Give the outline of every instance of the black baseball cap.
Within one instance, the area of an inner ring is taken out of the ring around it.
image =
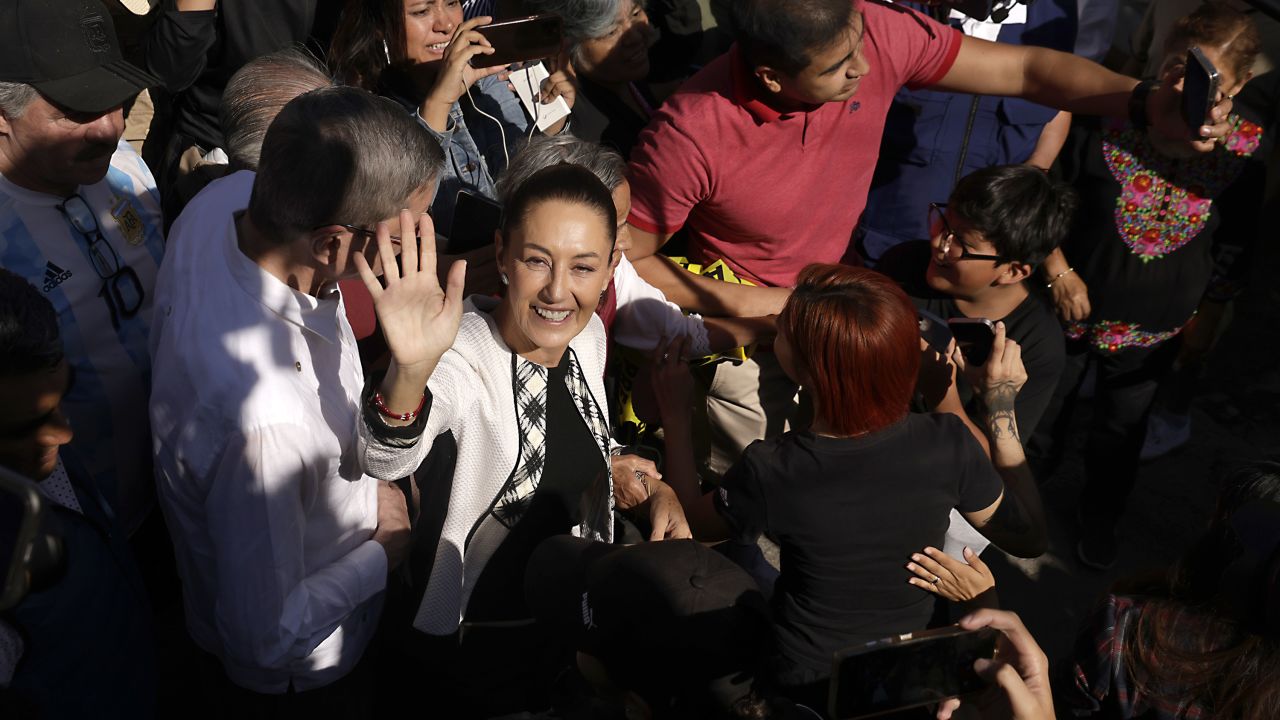
[[[30,84],[51,102],[65,109],[83,113],[101,113],[120,105],[132,96],[159,82],[152,75],[123,60],[110,13],[98,0],[7,0],[0,5],[0,80]]]
[[[578,650],[598,658],[617,684],[651,699],[701,695],[725,709],[749,692],[772,636],[768,607],[755,582],[747,573],[723,555],[693,540],[673,540],[625,546],[605,544],[568,536],[557,536],[544,541],[534,552],[526,569],[526,603],[537,621],[566,639]]]

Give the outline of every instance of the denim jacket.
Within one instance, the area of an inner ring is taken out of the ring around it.
[[[506,167],[507,155],[520,146],[520,140],[528,134],[531,125],[517,96],[506,87],[506,82],[493,75],[479,80],[450,110],[448,124],[444,132],[438,132],[426,124],[418,113],[417,104],[398,97],[394,99],[410,108],[424,128],[440,143],[445,155],[444,167],[431,208],[437,231],[445,235],[451,234],[456,196],[459,190],[465,189],[495,200],[494,178]]]

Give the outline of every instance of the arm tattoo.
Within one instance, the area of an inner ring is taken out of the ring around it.
[[[1012,410],[991,411],[988,416],[988,428],[993,440],[1011,439],[1020,441],[1016,418]]]
[[[1010,439],[1020,440],[1015,415],[1015,404],[1018,388],[1012,381],[1000,381],[988,388],[984,395],[984,403],[987,407],[987,414],[988,428],[993,440]]]

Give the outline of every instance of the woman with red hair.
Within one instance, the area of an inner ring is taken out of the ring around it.
[[[749,445],[715,494],[700,495],[695,478],[680,478],[671,445],[685,435],[680,424],[688,411],[678,398],[685,384],[675,351],[658,360],[655,379],[669,450],[665,479],[678,491],[695,534],[702,540],[725,539],[752,545],[766,532],[781,545],[781,571],[773,596],[777,646],[771,674],[787,695],[798,700],[823,698],[835,650],[927,626],[942,579],[953,585],[968,568],[935,552],[910,564],[913,575],[904,578],[903,564],[923,547],[941,547],[952,507],[1006,551],[1025,556],[1041,555],[1047,543],[1039,500],[1018,440],[1013,401],[1026,378],[1017,344],[1005,338],[1000,324],[990,360],[983,366],[967,368],[986,405],[990,458],[961,419],[950,413],[917,414],[907,411],[916,388],[922,350],[917,314],[906,295],[887,277],[866,269],[834,265],[812,265],[804,270],[780,317],[774,349],[782,368],[813,397],[813,425]]]

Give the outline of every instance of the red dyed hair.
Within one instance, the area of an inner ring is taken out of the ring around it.
[[[903,291],[887,277],[868,269],[838,265],[812,264],[799,273],[798,282],[779,317],[778,326],[791,345],[794,362],[816,400],[816,412],[831,429],[845,436],[877,431],[905,417],[916,383],[920,363],[919,326],[915,309]]]

